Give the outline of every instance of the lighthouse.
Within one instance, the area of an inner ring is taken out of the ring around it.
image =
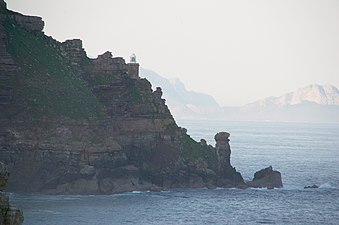
[[[138,79],[139,77],[139,63],[137,63],[136,55],[133,53],[130,57],[130,61],[127,65],[128,71],[128,73],[131,78]]]

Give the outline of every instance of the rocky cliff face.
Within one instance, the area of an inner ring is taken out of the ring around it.
[[[7,168],[1,161],[0,164],[0,224],[3,225],[20,225],[22,224],[24,219],[23,214],[21,210],[14,207],[10,206],[9,201],[9,199],[3,191],[5,186],[6,185],[9,174],[7,170]]]
[[[1,109],[0,120],[0,159],[8,165],[11,175],[7,188],[12,191],[39,192],[58,194],[104,194],[156,188],[221,186],[232,187],[244,185],[243,179],[229,163],[230,151],[227,135],[223,134],[217,138],[217,149],[203,142],[197,143],[187,135],[185,129],[178,127],[166,105],[160,87],[153,91],[149,82],[138,77],[136,71],[137,64],[129,65],[123,58],[115,57],[109,51],[93,59],[88,58],[80,40],[69,40],[62,43],[44,35],[42,31],[44,23],[39,17],[26,16],[7,10],[4,2],[0,0],[0,105]]]

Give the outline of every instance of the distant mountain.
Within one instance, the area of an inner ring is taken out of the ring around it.
[[[173,79],[168,79],[164,78],[155,72],[151,70],[140,68],[140,76],[148,79],[151,82],[153,90],[157,87],[161,87],[163,91],[163,97],[175,118],[182,119],[189,119],[206,118],[206,116],[220,109],[220,107],[213,97],[209,95],[197,92],[192,91],[188,91],[183,83],[177,78]]]
[[[322,85],[315,84],[302,88],[300,88],[292,92],[282,95],[278,97],[271,97],[246,105],[249,106],[254,106],[259,105],[263,107],[273,105],[280,106],[280,107],[288,105],[296,105],[308,102],[316,103],[320,105],[339,105],[339,92],[337,88],[331,85]]]
[[[315,84],[302,88],[300,88],[292,92],[276,97],[269,97],[265,99],[257,101],[235,109],[230,110],[230,108],[224,108],[224,117],[230,120],[240,120],[263,121],[299,122],[314,122],[339,123],[339,92],[337,88],[331,85],[322,85]]]
[[[243,121],[268,121],[291,122],[316,122],[339,123],[339,91],[335,86],[329,85],[323,85],[313,84],[282,95],[278,97],[270,97],[260,100],[238,107],[220,107],[213,97],[209,95],[192,91],[188,91],[183,83],[178,79],[167,79],[153,71],[145,69],[140,69],[140,76],[148,79],[152,84],[154,89],[158,86],[162,88],[164,93],[164,98],[173,115],[177,119],[195,119],[218,120]]]

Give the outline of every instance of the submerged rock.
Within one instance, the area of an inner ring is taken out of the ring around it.
[[[256,172],[252,181],[248,182],[247,181],[247,185],[250,187],[259,188],[269,188],[267,189],[279,188],[283,187],[281,175],[282,174],[278,171],[273,170],[272,166],[270,166],[266,168]]]
[[[314,184],[315,185],[305,186],[304,189],[315,188],[319,188],[319,186]]]

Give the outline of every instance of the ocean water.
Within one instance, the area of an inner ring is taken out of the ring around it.
[[[24,209],[25,225],[58,225],[107,224],[190,224],[194,225],[205,224],[339,224],[339,124],[313,124],[291,123],[255,122],[240,122],[178,121],[179,125],[187,128],[191,137],[199,141],[203,137],[209,144],[214,145],[214,135],[221,130],[231,133],[230,142],[232,151],[231,162],[242,174],[245,180],[252,180],[254,172],[271,165],[282,173],[284,187],[280,189],[269,190],[265,189],[249,189],[245,190],[216,188],[212,190],[206,189],[176,189],[164,192],[155,193],[149,192],[138,192],[101,196],[56,196],[10,193],[12,204]],[[305,185],[319,184],[319,189],[303,189]]]

